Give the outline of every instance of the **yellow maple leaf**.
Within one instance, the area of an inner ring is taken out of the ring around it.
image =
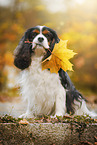
[[[51,51],[51,55],[43,61],[42,62],[42,70],[46,69],[50,69],[50,72],[53,73],[58,73],[58,72],[60,69],[61,68],[65,71],[70,70],[70,71],[74,70],[72,68],[73,64],[68,60],[73,57],[76,53],[73,52],[73,50],[67,49],[67,40],[59,40],[61,41],[57,44],[55,46],[52,52]],[[48,51],[50,51],[49,49]]]

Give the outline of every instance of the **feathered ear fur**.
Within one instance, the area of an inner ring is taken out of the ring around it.
[[[54,29],[49,28],[48,29],[53,35],[53,39],[50,45],[50,50],[52,51],[55,45],[55,43],[59,43],[60,40],[56,32],[57,31],[52,30]]]
[[[14,65],[20,69],[22,69],[22,70],[28,67],[29,67],[29,66],[31,63],[31,53],[32,49],[30,48],[32,48],[32,44],[30,43],[25,43],[25,41],[29,40],[30,32],[35,28],[31,28],[27,30],[22,38],[19,43],[14,52]]]
[[[52,28],[47,28],[53,35],[53,36],[55,39],[55,43],[59,43],[60,40],[55,30],[51,29]]]
[[[59,43],[60,40],[56,32],[57,31],[52,30],[51,31],[53,34],[55,39],[55,43]]]

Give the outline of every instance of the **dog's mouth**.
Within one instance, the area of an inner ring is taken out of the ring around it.
[[[46,44],[48,43],[40,42],[32,42],[32,49],[34,49],[38,47],[38,46],[42,47],[46,50],[47,49],[49,49],[49,45]]]
[[[39,47],[40,49],[41,47],[46,51],[48,51],[49,47],[47,49],[43,44],[39,43],[35,43],[35,47],[31,49],[35,49],[34,50]]]
[[[38,47],[43,47],[41,48],[45,49],[46,52],[49,48],[44,47],[44,45],[40,43],[35,43],[35,47],[31,49],[36,49]]]
[[[45,56],[47,53],[48,49],[43,46],[42,44],[36,43],[35,47],[31,49],[33,50],[32,51],[36,54],[35,55],[39,57],[40,56]]]

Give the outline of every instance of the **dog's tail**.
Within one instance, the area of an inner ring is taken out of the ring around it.
[[[79,108],[76,108],[76,106],[75,106],[75,115],[89,115],[90,117],[92,117],[92,118],[97,118],[97,114],[95,113],[95,111],[92,111],[87,108],[86,101],[85,100],[82,100],[82,103],[81,106]],[[76,105],[76,104],[75,104]]]
[[[66,103],[67,113],[72,114],[73,116],[73,114],[77,115],[81,115],[85,114],[83,115],[87,114],[92,117],[95,118],[97,117],[97,115],[94,111],[90,111],[87,107],[86,102],[88,102],[78,90],[76,90],[76,89],[72,82],[71,81],[70,77],[68,76],[67,72],[65,72],[61,69],[60,68],[59,74],[61,82],[63,86],[66,90]]]

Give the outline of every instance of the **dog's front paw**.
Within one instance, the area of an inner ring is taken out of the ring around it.
[[[53,116],[49,116],[52,118],[57,118],[57,116],[59,116],[63,117],[64,115],[61,113],[57,113]]]

